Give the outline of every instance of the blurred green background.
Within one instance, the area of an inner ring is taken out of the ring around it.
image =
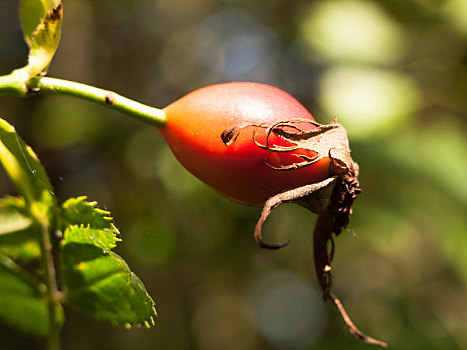
[[[335,117],[348,129],[354,159],[360,164],[363,193],[357,201],[349,228],[337,238],[334,263],[335,291],[360,329],[390,343],[392,349],[467,349],[467,2],[463,0],[310,1],[292,0],[65,0],[62,40],[50,70],[50,76],[79,81],[115,91],[149,105],[163,107],[192,90],[205,85],[229,81],[256,81],[278,86],[300,100],[320,122],[327,123]],[[238,350],[365,349],[370,347],[351,338],[333,308],[322,303],[313,270],[311,233],[316,217],[298,206],[290,205],[276,209],[265,228],[268,241],[292,239],[290,247],[276,252],[260,250],[253,240],[253,230],[261,208],[242,206],[225,199],[181,169],[155,129],[99,106],[65,97],[40,96],[28,99],[0,97],[0,116],[14,124],[22,137],[35,149],[50,175],[60,200],[84,194],[112,212],[123,239],[118,251],[141,278],[156,301],[159,316],[155,328],[127,331],[69,310],[62,336],[64,349],[161,349]],[[27,54],[18,19],[17,0],[0,0],[0,75],[23,65]],[[40,349],[44,343],[0,324],[0,349]],[[15,193],[5,174],[0,172],[0,194]]]

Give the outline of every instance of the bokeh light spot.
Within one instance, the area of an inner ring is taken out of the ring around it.
[[[277,349],[285,349],[289,350],[306,348],[315,343],[322,335],[327,325],[328,315],[325,307],[319,294],[300,278],[294,274],[282,271],[275,271],[262,277],[252,285],[250,295],[251,300],[255,314],[255,323],[260,333],[270,345]]]
[[[323,77],[320,96],[320,103],[330,118],[337,117],[338,121],[346,128],[351,138],[366,138],[392,131],[396,128],[402,128],[402,123],[418,108],[419,96],[417,88],[413,82],[405,75],[383,70],[366,68],[342,67],[338,66],[329,70]]]
[[[368,1],[321,1],[309,9],[308,14],[304,19],[301,26],[301,33],[306,43],[314,50],[327,59],[342,60],[354,60],[384,64],[393,63],[399,60],[404,51],[401,32],[399,28],[382,10],[378,5]]]

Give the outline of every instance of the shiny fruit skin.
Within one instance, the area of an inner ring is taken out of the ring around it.
[[[248,127],[240,132],[235,142],[226,146],[221,138],[225,129],[252,124],[270,126],[277,122],[292,119],[306,119],[314,121],[313,117],[297,100],[287,93],[277,88],[263,84],[247,82],[236,82],[213,85],[201,88],[192,92],[164,108],[167,120],[166,124],[160,130],[179,162],[192,174],[228,198],[244,204],[261,205],[270,197],[284,191],[324,180],[330,175],[330,159],[326,157],[304,168],[289,170],[277,170],[267,165],[278,166],[301,162],[294,154],[316,155],[311,151],[301,150],[282,153],[272,152],[258,147],[253,140],[253,127]],[[266,139],[264,127],[256,135],[257,139],[264,143]],[[287,146],[282,140],[273,135],[275,144]]]

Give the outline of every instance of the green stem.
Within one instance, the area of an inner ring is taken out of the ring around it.
[[[56,280],[56,274],[52,252],[49,228],[46,218],[40,219],[41,231],[40,241],[41,257],[41,263],[44,276],[44,281],[47,288],[47,300],[49,329],[49,335],[48,339],[49,343],[49,350],[60,350],[60,323],[59,316],[60,318],[59,299],[59,293]]]
[[[24,68],[17,69],[13,71],[8,75],[0,76],[0,94],[4,95],[8,95],[19,96],[23,97],[27,96],[27,87],[26,83],[29,78],[29,75],[26,67],[22,67]]]
[[[49,93],[59,95],[71,96],[90,101],[95,102],[126,114],[133,118],[148,124],[158,126],[163,126],[166,122],[165,112],[161,109],[148,106],[122,96],[114,92],[75,82],[59,79],[47,77],[35,77],[29,80],[27,87],[20,81],[22,77],[17,71],[16,74],[12,74],[5,76],[0,76],[0,94],[23,96],[28,96],[32,94]]]

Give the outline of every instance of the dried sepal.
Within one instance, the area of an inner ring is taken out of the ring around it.
[[[290,241],[280,244],[270,244],[263,241],[262,234],[262,227],[272,210],[281,204],[293,202],[302,205],[314,213],[319,214],[329,203],[336,178],[329,178],[319,183],[312,184],[287,191],[274,196],[268,199],[264,205],[260,218],[257,223],[255,229],[255,240],[262,248],[273,249],[279,249],[288,245]]]
[[[350,150],[345,129],[336,121],[329,124],[325,125],[310,121],[296,119],[291,121],[278,123],[272,127],[274,134],[288,142],[294,143],[299,148],[314,151],[317,155],[318,160],[327,156],[332,160],[330,172],[331,175],[342,175],[350,172],[354,172],[354,163],[350,155]],[[295,126],[295,124],[302,124],[307,122],[317,128],[307,131],[302,128]],[[317,161],[314,159],[310,161],[310,165]]]
[[[362,332],[356,327],[351,319],[347,313],[342,303],[333,293],[329,293],[329,300],[334,304],[350,333],[356,338],[370,345],[378,346],[383,348],[387,348],[388,344],[380,340],[371,337],[367,335]]]
[[[269,164],[267,159],[264,160],[267,165],[273,169],[280,171],[291,171],[311,165],[324,158],[330,158],[330,177],[324,181],[289,190],[271,197],[264,205],[262,213],[255,230],[255,239],[262,248],[276,249],[284,247],[287,243],[276,245],[265,243],[262,238],[262,225],[274,208],[283,203],[293,202],[305,207],[316,214],[320,214],[329,208],[332,225],[330,233],[339,234],[348,223],[353,201],[360,192],[358,180],[358,166],[352,159],[345,129],[336,121],[326,125],[307,119],[299,119],[295,118],[277,122],[271,125],[261,124],[248,124],[238,125],[223,131],[221,138],[226,146],[232,145],[237,139],[243,129],[253,127],[252,140],[259,148],[275,153],[292,152],[298,150],[312,151],[313,156],[292,153],[291,155],[297,158],[297,163],[276,167]],[[264,130],[265,140],[259,141],[258,136],[258,130]],[[278,138],[286,142],[286,146],[276,144]],[[276,138],[272,138],[273,134]]]
[[[332,231],[337,234],[347,225],[353,201],[360,191],[358,180],[358,166],[352,159],[345,129],[336,121],[326,125],[307,119],[293,118],[277,122],[271,125],[261,124],[247,124],[237,125],[223,131],[221,138],[226,146],[232,145],[237,139],[240,133],[246,128],[253,128],[252,137],[253,142],[260,148],[273,153],[281,153],[302,150],[311,151],[314,156],[291,153],[292,156],[297,158],[298,162],[278,167],[268,164],[268,159],[264,160],[266,165],[278,171],[291,171],[311,165],[324,158],[330,158],[329,178],[319,183],[313,183],[302,187],[289,190],[271,197],[264,205],[263,212],[256,227],[255,236],[259,244],[263,247],[276,249],[285,245],[270,245],[263,242],[261,238],[261,229],[263,223],[273,208],[283,203],[294,202],[307,208],[315,214],[321,214],[328,206],[332,207],[333,213],[336,218]],[[258,134],[259,130],[264,131],[265,140],[259,140]],[[286,142],[286,146],[276,144],[278,138]],[[330,199],[332,194],[332,204]]]
[[[253,127],[252,139],[256,146],[264,150],[275,153],[292,152],[299,150],[312,151],[312,156],[290,153],[297,158],[297,162],[277,167],[269,164],[268,159],[263,160],[270,168],[280,171],[291,171],[309,166],[324,158],[330,158],[329,178],[322,181],[286,191],[273,196],[265,202],[261,215],[255,228],[255,239],[260,247],[270,249],[279,249],[288,245],[290,241],[280,244],[271,244],[264,242],[262,235],[262,227],[272,210],[283,203],[296,203],[319,215],[313,234],[313,243],[315,270],[323,295],[324,300],[333,303],[338,310],[344,322],[352,335],[366,343],[379,346],[386,347],[386,343],[367,336],[358,329],[351,320],[340,301],[332,292],[332,270],[331,266],[334,253],[334,242],[333,235],[339,235],[349,222],[353,203],[357,196],[361,191],[358,180],[359,169],[358,164],[353,161],[350,155],[350,149],[345,129],[336,121],[325,125],[306,119],[288,119],[271,125],[259,124],[251,124],[241,125],[225,130],[222,134],[222,140],[226,146],[233,144],[243,129]],[[259,140],[258,133],[261,129],[266,136],[265,140]],[[277,138],[285,141],[286,145],[276,144]]]
[[[349,145],[345,129],[336,121],[326,125],[322,124],[306,119],[288,119],[269,126],[265,124],[248,124],[238,125],[223,131],[221,138],[226,146],[232,145],[237,139],[241,131],[246,128],[253,127],[252,140],[260,148],[270,152],[277,153],[292,152],[300,149],[311,151],[316,155],[312,157],[300,154],[290,154],[297,157],[298,162],[282,167],[276,167],[269,164],[266,158],[265,163],[272,168],[276,170],[293,170],[305,167],[313,164],[322,159],[327,157],[332,160],[330,171],[331,176],[336,175],[342,175],[349,172],[358,175],[358,168],[351,158]],[[276,136],[290,144],[287,146],[275,144],[272,140],[272,135]],[[258,130],[264,130],[266,137],[265,143],[258,140]]]

